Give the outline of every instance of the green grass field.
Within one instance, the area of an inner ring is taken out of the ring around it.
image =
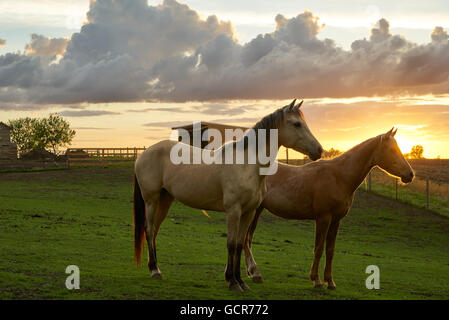
[[[160,281],[151,279],[146,267],[136,268],[133,261],[132,192],[132,167],[117,167],[0,174],[0,299],[449,299],[449,219],[428,211],[379,196],[359,191],[352,209],[343,221],[337,241],[334,263],[334,279],[337,285],[337,291],[312,288],[308,275],[313,256],[314,227],[311,221],[284,221],[267,213],[263,214],[256,233],[252,252],[266,281],[262,284],[255,284],[247,280],[252,290],[241,294],[230,292],[224,280],[224,269],[226,261],[225,214],[217,212],[209,212],[210,218],[195,210],[175,202],[158,235],[158,260],[164,279]],[[69,290],[65,289],[66,267],[73,264],[79,266],[81,274],[81,290]],[[367,265],[377,265],[380,269],[380,290],[368,290],[365,286]],[[324,263],[322,258],[321,277]]]

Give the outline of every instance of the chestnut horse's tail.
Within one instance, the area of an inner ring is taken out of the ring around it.
[[[135,238],[134,241],[134,256],[136,264],[139,266],[141,265],[141,259],[144,247],[145,231],[145,204],[136,175],[134,175],[134,212],[133,216],[134,226],[134,234]]]

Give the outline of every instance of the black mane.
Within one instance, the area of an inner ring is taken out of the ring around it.
[[[285,106],[278,109],[272,113],[266,116],[256,123],[256,124],[251,128],[255,130],[262,129],[278,129],[284,118],[284,109],[289,106]]]

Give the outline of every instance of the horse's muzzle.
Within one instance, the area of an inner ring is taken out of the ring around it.
[[[321,158],[324,151],[322,147],[323,146],[319,146],[316,153],[310,154],[309,156],[311,160],[315,161]]]
[[[408,175],[404,176],[401,177],[401,181],[404,183],[409,183],[413,181],[415,174],[412,172],[411,171]]]

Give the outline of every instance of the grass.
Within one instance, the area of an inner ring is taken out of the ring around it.
[[[226,261],[225,214],[217,212],[209,212],[210,218],[175,201],[158,237],[158,261],[165,280],[152,280],[146,267],[136,268],[133,261],[132,193],[132,167],[116,167],[20,173],[0,174],[0,299],[449,299],[449,255],[449,219],[425,210],[360,191],[348,216],[344,219],[337,241],[334,263],[334,278],[338,290],[313,289],[307,277],[313,256],[314,227],[312,221],[285,221],[264,212],[256,232],[253,253],[265,280],[263,284],[248,283],[253,290],[240,294],[229,292],[223,274]],[[73,264],[79,266],[81,274],[81,290],[70,290],[65,289],[66,267]],[[366,267],[375,264],[380,268],[380,290],[365,289]],[[322,277],[324,258],[319,271]]]
[[[399,182],[398,189],[398,200],[404,203],[407,203],[422,208],[426,208],[427,204],[426,193],[426,181],[416,177],[411,184],[405,185]],[[430,181],[429,189],[430,197],[429,203],[430,205],[430,210],[442,215],[449,217],[449,184],[439,184],[433,181]],[[372,170],[372,191],[376,193],[391,198],[396,198],[395,189],[395,178],[389,176],[379,170]]]

